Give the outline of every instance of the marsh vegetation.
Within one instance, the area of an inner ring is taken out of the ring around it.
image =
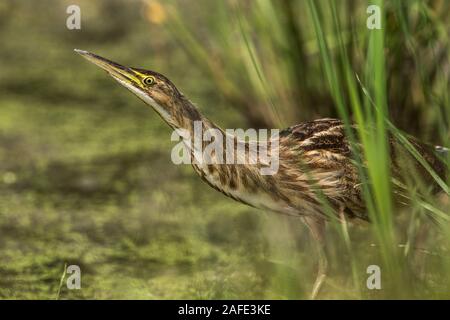
[[[450,1],[371,1],[382,8],[383,30],[368,30],[366,24],[368,3],[361,1],[243,1],[173,1],[77,0],[82,16],[82,30],[66,29],[66,7],[74,1],[6,1],[0,3],[0,298],[51,299],[68,299],[164,299],[169,298],[226,299],[257,298],[293,299],[308,298],[315,266],[310,239],[300,221],[248,207],[224,197],[199,180],[190,166],[174,166],[170,160],[171,130],[147,107],[106,76],[73,53],[73,48],[84,48],[127,65],[155,70],[165,74],[209,117],[224,128],[280,128],[316,118],[333,117],[355,122],[363,129],[357,134],[364,147],[362,175],[366,178],[365,195],[373,222],[370,226],[329,224],[327,237],[331,271],[320,298],[450,298],[450,238],[448,182],[434,177],[443,195],[435,198],[411,170],[404,189],[406,206],[395,206],[386,142],[388,134],[401,140],[407,132],[428,143],[449,147]],[[79,265],[82,272],[82,290],[69,290],[59,284],[65,263]],[[367,266],[381,266],[383,290],[367,290]]]

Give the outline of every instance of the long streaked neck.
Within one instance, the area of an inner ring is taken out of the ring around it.
[[[232,154],[236,154],[238,149],[249,150],[249,142],[242,141],[236,136],[225,131],[200,113],[198,109],[186,97],[182,96],[175,103],[179,104],[170,110],[175,110],[171,116],[170,123],[168,120],[169,125],[176,130],[179,136],[183,137],[183,141],[190,151],[193,162],[195,158],[196,164],[203,163],[210,165],[217,165],[224,169],[228,166],[233,166],[233,164],[226,163],[224,158],[227,153],[233,150]],[[206,147],[212,142],[221,149],[219,152],[213,152],[213,159],[211,159],[210,154],[204,151]]]
[[[211,186],[217,190],[235,199],[244,202],[248,202],[240,196],[240,192],[247,193],[253,193],[266,187],[272,185],[267,182],[273,180],[270,175],[262,175],[261,162],[247,164],[243,161],[238,160],[249,159],[257,156],[255,145],[258,146],[259,142],[255,141],[247,141],[239,139],[237,135],[229,133],[223,130],[201,114],[193,104],[187,99],[183,97],[176,100],[177,105],[170,110],[178,110],[178,112],[174,111],[171,117],[171,122],[167,121],[178,133],[178,135],[183,137],[183,141],[190,153],[190,162],[193,166],[196,172]],[[231,162],[228,157],[229,153],[233,154]],[[218,146],[220,149],[210,148],[213,145]],[[268,156],[271,157],[272,151],[269,146],[270,151]],[[185,135],[180,135],[183,130]],[[221,137],[216,138],[215,134]]]
[[[231,134],[228,130],[225,131],[200,113],[198,109],[188,99],[181,95],[174,103],[178,104],[170,110],[174,110],[168,122],[171,127],[178,131],[185,131],[181,136],[184,137],[183,141],[187,144],[192,154],[199,160],[198,157],[203,157],[203,152],[208,144],[214,141],[215,145],[221,145],[221,150],[220,154],[214,153],[215,163],[225,165],[227,164],[232,165],[235,163],[244,163],[246,158],[251,163],[256,164],[260,146],[268,151],[267,156],[270,156],[271,149],[267,147],[266,143],[258,141],[257,135],[253,140],[246,141],[245,137],[241,137],[233,130]],[[236,156],[236,160],[231,163],[224,163],[224,157],[231,152]],[[271,140],[266,135],[266,139]],[[273,144],[270,141],[269,145]]]
[[[171,119],[165,121],[175,130],[183,130],[189,133],[190,138],[198,137],[200,133],[202,138],[205,131],[213,129],[218,131],[225,136],[225,131],[218,126],[200,113],[200,112],[192,102],[182,95],[179,98],[172,102],[174,105],[169,109],[174,110],[171,115]]]
[[[200,113],[200,111],[187,99],[183,97],[181,101],[182,105],[182,110],[181,114],[182,118],[181,122],[185,123],[184,129],[193,130],[196,122],[202,122],[204,130],[215,129],[219,130],[222,132],[224,131],[218,126]]]

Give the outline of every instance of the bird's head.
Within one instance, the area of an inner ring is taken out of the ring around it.
[[[91,62],[103,69],[111,76],[122,85],[128,89],[141,99],[147,104],[154,108],[157,113],[172,127],[179,127],[179,122],[183,120],[186,116],[191,117],[199,117],[199,114],[192,114],[192,107],[171,81],[164,76],[156,72],[152,71],[129,67],[126,67],[92,53],[86,51],[75,49],[75,51]]]

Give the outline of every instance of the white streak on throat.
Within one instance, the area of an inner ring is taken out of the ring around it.
[[[142,91],[127,82],[124,81],[118,78],[114,77],[115,81],[116,80],[122,85],[128,89],[136,95],[146,103],[153,107],[158,114],[166,121],[169,123],[172,123],[170,114],[169,114],[165,108],[164,108],[153,99]]]

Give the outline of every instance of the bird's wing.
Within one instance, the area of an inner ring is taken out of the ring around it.
[[[339,126],[343,126],[343,122],[341,120],[329,118],[323,118],[325,119],[320,119],[312,121],[304,122],[290,127],[285,129],[280,132],[280,137],[284,137],[292,135],[292,137],[301,141],[308,139],[315,135],[315,134],[329,130],[331,128]]]
[[[285,151],[279,153],[287,155],[283,158],[290,168],[299,168],[299,175],[305,173],[312,186],[316,187],[322,190],[328,201],[336,210],[343,209],[346,216],[353,218],[368,219],[364,206],[361,193],[361,185],[356,166],[353,161],[349,143],[345,133],[345,126],[341,120],[326,118],[299,124],[283,130],[280,134],[281,139],[280,144]],[[293,163],[289,159],[294,159]],[[294,177],[294,181],[299,180]]]
[[[343,123],[341,120],[329,118],[326,118],[302,123],[285,129],[280,132],[280,138],[288,140],[298,148],[299,150],[304,152],[316,150],[326,150],[346,157],[350,157],[350,148],[345,133],[345,128]]]

